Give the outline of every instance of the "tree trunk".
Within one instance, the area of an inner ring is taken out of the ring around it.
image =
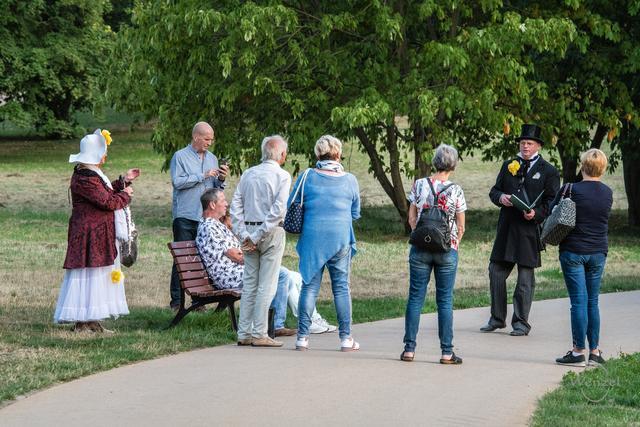
[[[415,178],[421,178],[429,175],[430,171],[430,166],[424,161],[422,157],[422,153],[424,145],[425,137],[425,131],[423,127],[416,124],[414,127],[413,135],[414,145],[414,163],[416,175]]]
[[[397,136],[394,125],[386,126],[387,133],[385,136],[384,143],[389,153],[389,168],[391,175],[391,181],[385,172],[385,166],[381,157],[376,148],[375,137],[368,134],[364,128],[356,128],[355,133],[370,158],[374,176],[378,181],[387,195],[391,200],[399,215],[404,225],[405,231],[410,231],[408,224],[408,203],[401,177],[401,169],[399,151],[397,143]]]
[[[558,152],[560,156],[562,167],[562,173],[563,183],[573,183],[577,181],[577,171],[578,161],[577,156],[562,143],[558,142],[557,146]]]
[[[620,135],[621,141],[621,150],[623,165],[623,174],[625,187],[628,203],[628,224],[631,226],[640,226],[640,152],[640,130],[635,128],[631,129],[624,129]]]

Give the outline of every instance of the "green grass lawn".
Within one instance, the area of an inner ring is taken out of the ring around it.
[[[565,375],[559,388],[549,393],[542,398],[531,422],[532,426],[582,426],[586,425],[597,426],[640,426],[640,352],[630,355],[623,355],[619,358],[610,360],[602,367],[594,369],[588,369],[578,374],[574,372],[569,372]]]
[[[130,167],[141,167],[142,175],[136,183],[132,211],[141,234],[139,260],[131,269],[125,269],[125,284],[131,314],[106,324],[118,332],[113,336],[76,335],[66,326],[55,326],[51,322],[63,272],[61,267],[66,249],[67,224],[70,211],[67,190],[72,168],[67,162],[68,156],[78,151],[78,141],[54,141],[4,140],[0,143],[0,266],[0,402],[53,384],[136,361],[192,349],[233,342],[227,313],[192,313],[175,329],[163,331],[173,316],[167,307],[171,259],[165,244],[171,240],[171,187],[168,175],[160,170],[164,159],[151,150],[150,133],[116,131],[105,171],[112,179]],[[368,159],[346,143],[345,153],[354,153],[344,162],[358,178],[362,189],[363,218],[355,224],[359,251],[353,262],[352,288],[354,321],[362,322],[403,316],[408,285],[407,238],[394,210],[388,203],[380,187],[367,172]],[[455,299],[456,309],[488,305],[487,262],[494,236],[497,211],[488,201],[487,194],[499,165],[468,158],[460,166],[453,178],[463,186],[470,209],[467,215],[467,232],[461,244]],[[616,193],[610,236],[611,249],[603,283],[603,292],[639,289],[637,270],[640,266],[640,236],[637,229],[626,227],[626,205],[620,172],[605,178]],[[554,247],[543,254],[543,267],[537,270],[536,299],[567,296]],[[319,311],[330,320],[336,319],[328,287],[323,285],[320,296]],[[295,237],[289,235],[283,263],[290,268],[296,269]],[[424,310],[429,313],[435,309],[431,292]],[[230,197],[237,181],[236,176],[230,180],[226,194]]]

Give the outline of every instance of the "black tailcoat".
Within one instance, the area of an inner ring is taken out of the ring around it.
[[[497,233],[490,259],[492,261],[505,261],[532,268],[541,267],[540,252],[542,248],[539,226],[549,214],[550,205],[554,199],[560,185],[560,179],[558,170],[544,159],[540,157],[524,177],[512,174],[507,168],[513,159],[504,162],[494,185],[490,191],[489,195],[492,202],[501,208],[497,228]],[[534,208],[536,216],[531,220],[526,220],[521,211],[513,207],[502,206],[499,201],[501,194],[515,194],[520,195],[525,190],[531,203],[544,190],[543,196]]]

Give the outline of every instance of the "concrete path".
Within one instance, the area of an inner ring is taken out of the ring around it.
[[[190,352],[115,369],[51,388],[19,401],[0,410],[0,426],[98,426],[253,425],[280,426],[296,424],[315,425],[525,425],[535,408],[537,399],[559,383],[564,373],[571,368],[554,365],[554,359],[570,349],[569,303],[567,299],[534,302],[531,317],[533,329],[529,337],[510,337],[507,330],[486,334],[477,331],[488,319],[488,308],[455,311],[455,352],[465,359],[461,366],[439,366],[436,315],[423,315],[415,362],[407,363],[398,360],[402,348],[403,318],[358,325],[353,330],[363,349],[355,353],[340,353],[337,334],[313,335],[309,352],[294,352],[294,339],[288,338],[283,349],[267,349],[226,346]],[[620,352],[640,352],[640,291],[601,295],[601,346],[607,358]]]

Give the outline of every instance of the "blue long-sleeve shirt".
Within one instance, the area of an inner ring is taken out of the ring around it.
[[[180,218],[185,218],[194,221],[199,221],[202,216],[202,209],[200,199],[205,190],[212,188],[219,188],[224,189],[225,185],[225,181],[221,181],[216,177],[211,177],[205,178],[204,174],[211,169],[218,169],[218,161],[217,156],[206,150],[202,159],[196,150],[190,145],[174,153],[170,165],[170,172],[173,188],[173,200],[172,209],[173,219]]]
[[[339,176],[323,174],[312,170],[308,174],[304,187],[304,197],[303,201],[304,213],[303,228],[296,247],[299,257],[299,269],[304,282],[308,283],[328,261],[344,247],[348,245],[352,246],[352,255],[355,254],[355,245],[356,241],[353,226],[353,220],[360,218],[360,200],[358,183],[354,175],[349,173]],[[291,203],[292,199],[301,180],[302,173],[295,184],[287,205]],[[295,199],[300,200],[300,191]]]

